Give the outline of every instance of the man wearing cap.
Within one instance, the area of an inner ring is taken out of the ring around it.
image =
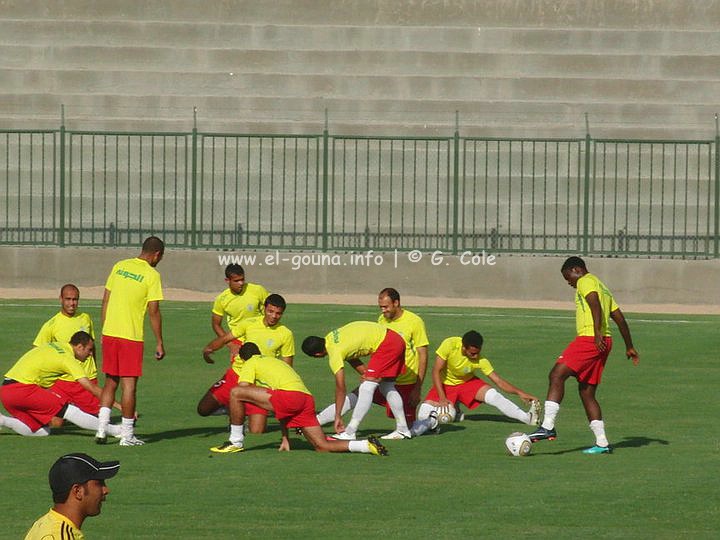
[[[84,453],[73,453],[62,456],[54,463],[49,472],[49,482],[53,497],[54,506],[47,513],[36,520],[26,535],[24,540],[54,539],[58,540],[65,539],[83,540],[84,536],[80,530],[86,517],[100,515],[101,506],[109,492],[104,480],[114,477],[119,469],[119,461],[100,462]]]

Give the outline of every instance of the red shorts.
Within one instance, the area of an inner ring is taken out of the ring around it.
[[[143,348],[145,344],[141,341],[136,341],[110,336],[102,335],[102,370],[107,375],[123,377],[138,377],[142,375]]]
[[[57,380],[50,389],[53,392],[59,395],[86,413],[97,416],[99,411],[100,406],[99,399],[90,392],[84,388],[77,382],[72,381]],[[97,384],[97,378],[90,381]]]
[[[243,346],[243,341],[236,338],[231,341],[228,345],[233,344],[231,345],[236,345],[238,349]],[[233,354],[232,349],[229,354],[230,358],[230,360],[231,366],[234,361],[236,354]]]
[[[458,401],[470,409],[474,409],[482,403],[475,398],[479,390],[489,385],[481,379],[474,377],[469,380],[458,385],[443,385],[444,391],[448,400],[455,405]],[[424,401],[439,401],[439,395],[434,385],[426,396]]]
[[[49,390],[33,384],[12,383],[0,386],[0,400],[9,414],[24,423],[34,432],[51,421],[67,403],[67,399]]]
[[[399,334],[392,330],[388,329],[385,338],[380,344],[378,348],[370,357],[365,375],[372,378],[395,378],[405,371],[405,341]]]
[[[397,385],[396,383],[395,387],[400,394],[403,400],[404,409],[406,420],[410,426],[415,421],[416,417],[415,407],[411,407],[409,404],[410,400],[410,395],[416,386],[415,384]],[[386,414],[388,418],[394,418],[390,407],[384,395],[377,389],[373,397],[373,402],[386,408]]]
[[[220,404],[226,407],[229,407],[230,392],[238,384],[238,374],[231,368],[227,370],[222,379],[218,380],[209,390]],[[268,412],[264,409],[253,404],[245,402],[245,413],[248,415],[259,414],[267,416]]]
[[[270,401],[273,406],[275,417],[289,428],[298,427],[300,428],[307,427],[319,426],[315,411],[315,403],[312,395],[297,391],[279,390],[268,390],[270,397]]]
[[[606,345],[606,350],[602,352],[598,350],[595,344],[595,338],[592,336],[578,336],[568,346],[558,358],[557,363],[563,364],[569,367],[575,374],[575,376],[579,382],[595,385],[600,383],[602,375],[607,359],[612,347],[612,340],[609,336],[603,338]]]

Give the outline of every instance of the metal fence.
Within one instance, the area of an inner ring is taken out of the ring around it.
[[[115,133],[65,130],[64,126],[56,130],[0,130],[0,244],[136,246],[149,234],[159,234],[169,246],[193,248],[253,249],[267,248],[332,251],[418,249],[459,253],[468,250],[531,254],[560,253],[618,256],[656,256],[686,258],[719,258],[720,192],[719,136],[712,140],[680,141],[617,140],[585,138],[549,139],[462,138],[457,131],[450,137],[382,137],[321,134],[303,135],[220,134],[199,132],[159,133]]]

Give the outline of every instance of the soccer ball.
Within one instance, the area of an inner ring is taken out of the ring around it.
[[[514,432],[507,437],[505,443],[508,453],[513,456],[526,456],[531,453],[532,445],[531,440],[527,434],[519,432]]]
[[[437,414],[437,419],[440,424],[447,424],[453,422],[455,418],[456,412],[455,407],[450,403],[446,409],[439,408]]]

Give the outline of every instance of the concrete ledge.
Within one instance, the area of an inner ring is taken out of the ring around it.
[[[513,307],[572,307],[572,294],[559,272],[564,256],[526,257],[472,253],[461,257],[423,251],[412,254],[420,260],[412,262],[408,252],[361,252],[356,254],[273,251],[202,251],[169,249],[159,268],[168,299],[209,300],[225,287],[223,271],[229,256],[241,257],[248,278],[284,295],[292,302],[328,301],[329,296],[337,303],[372,304],[378,291],[387,286],[397,287],[408,305],[504,306]],[[628,311],[677,312],[720,314],[720,306],[712,301],[720,296],[720,260],[671,260],[595,258],[587,257],[587,264],[613,291],[620,305]],[[140,249],[0,247],[0,298],[55,298],[62,283],[73,282],[81,288],[85,297],[100,297],[107,274],[116,260],[137,255]]]

